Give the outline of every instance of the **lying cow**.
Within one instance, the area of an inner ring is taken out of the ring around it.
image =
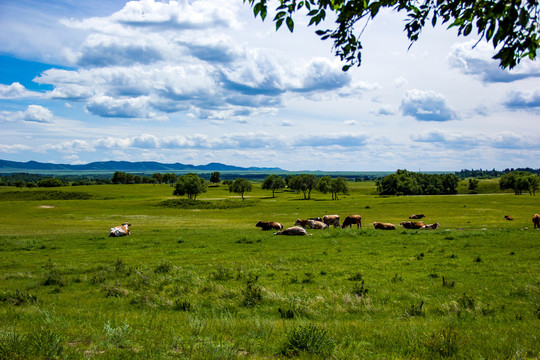
[[[274,233],[274,235],[307,235],[307,233],[305,229],[301,227],[297,226],[293,226],[278,232]]]
[[[375,229],[390,230],[395,230],[395,225],[390,223],[388,223],[374,222],[373,224]]]
[[[351,215],[346,217],[342,225],[342,228],[348,227],[346,226],[352,227],[353,224],[356,224],[358,229],[359,228],[362,227],[361,222],[361,216],[359,215]]]
[[[405,229],[419,229],[424,228],[422,227],[426,225],[421,221],[415,222],[416,221],[404,221],[399,224]]]
[[[321,222],[323,221],[321,217],[316,217],[314,218],[308,218],[308,220],[312,220]]]
[[[440,225],[437,221],[437,223],[425,225],[421,228],[423,229],[436,229],[440,227]]]
[[[340,227],[340,219],[339,215],[325,215],[323,218],[322,222],[329,226],[333,225],[335,227],[333,228]]]
[[[511,216],[507,215],[504,216],[505,219],[511,221],[515,219]]]
[[[254,226],[259,227],[263,230],[272,230],[270,229],[282,230],[283,228],[283,227],[280,223],[276,222],[268,222],[258,221],[256,225]]]
[[[412,215],[408,218],[411,219],[421,219],[425,217],[425,215],[423,214],[416,214]]]
[[[304,228],[315,229],[325,229],[329,227],[325,223],[313,220],[307,220],[297,219],[294,225],[296,226],[300,226]]]
[[[110,237],[120,237],[130,235],[129,226],[131,226],[132,225],[128,223],[124,223],[120,226],[114,227],[110,229],[109,236]]]
[[[536,215],[533,215],[532,221],[534,225],[534,228],[537,229],[537,228],[540,229],[540,215],[538,214],[534,214]]]

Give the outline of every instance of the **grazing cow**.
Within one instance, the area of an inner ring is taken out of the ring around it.
[[[537,228],[540,229],[540,216],[539,214],[535,214],[532,219],[533,225],[534,223],[534,228],[537,229]]]
[[[283,228],[283,227],[280,223],[276,222],[268,222],[258,221],[256,225],[254,226],[259,227],[263,230],[272,230],[270,229],[282,230]]]
[[[329,227],[325,223],[313,220],[307,220],[297,219],[297,220],[294,225],[296,226],[300,226],[304,228],[315,229],[325,229]]]
[[[399,224],[405,229],[419,229],[426,225],[421,221],[404,221]]]
[[[425,215],[423,214],[416,214],[412,215],[408,218],[411,219],[421,219],[425,217]]]
[[[374,222],[373,224],[375,229],[389,230],[393,230],[395,229],[395,225],[390,223],[388,223]]]
[[[109,236],[110,237],[120,237],[130,235],[129,226],[131,226],[132,225],[128,223],[124,223],[120,226],[114,227],[110,229]]]
[[[340,227],[340,220],[339,215],[325,215],[323,218],[323,223],[324,223],[329,226],[333,225],[334,228],[339,227]]]
[[[432,230],[439,228],[440,226],[441,225],[437,222],[438,223],[430,224],[422,226],[422,229],[434,229]]]
[[[361,216],[359,215],[351,215],[346,217],[342,225],[342,228],[348,227],[346,226],[352,227],[353,224],[356,224],[358,229],[359,228],[362,227],[361,222]]]
[[[504,216],[505,219],[511,221],[515,219],[511,216],[507,215]]]
[[[308,235],[305,229],[301,227],[297,226],[293,226],[278,232],[274,233],[274,235]]]

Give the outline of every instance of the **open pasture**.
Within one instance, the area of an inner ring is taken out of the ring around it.
[[[0,359],[65,358],[215,359],[312,358],[352,359],[357,358],[491,358],[518,359],[540,357],[540,231],[533,230],[531,216],[540,212],[538,197],[505,193],[474,195],[395,197],[377,197],[373,183],[350,183],[351,193],[333,202],[328,194],[312,193],[312,201],[292,192],[276,193],[276,198],[256,184],[243,202],[224,186],[212,187],[198,198],[211,206],[162,203],[172,198],[173,188],[167,185],[108,185],[59,188],[55,191],[79,193],[57,196],[17,194],[44,190],[0,188]],[[299,237],[275,236],[254,226],[258,220],[279,222],[288,228],[296,219],[319,216],[362,214],[363,229],[307,230],[313,236]],[[372,221],[399,223],[415,213],[425,213],[424,223],[440,222],[438,230],[373,230]],[[108,238],[108,229],[125,221],[131,223],[131,237]],[[504,215],[512,215],[515,221],[504,220]]]

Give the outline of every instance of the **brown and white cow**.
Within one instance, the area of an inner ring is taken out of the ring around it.
[[[390,223],[374,222],[373,224],[375,229],[389,230],[393,230],[395,229],[395,225]]]
[[[308,220],[313,220],[321,222],[323,221],[321,217],[315,217],[313,218],[308,218]]]
[[[323,215],[323,220],[322,222],[329,226],[333,225],[334,228],[340,227],[340,219],[339,215],[325,215],[324,217]]]
[[[297,226],[293,226],[278,232],[274,233],[274,235],[297,235],[299,236],[304,235],[308,235],[305,229],[301,227]]]
[[[130,235],[129,226],[131,226],[132,225],[128,223],[124,223],[120,226],[117,226],[110,229],[109,236],[110,237],[120,237]]]
[[[359,215],[350,215],[346,217],[342,225],[342,228],[348,227],[346,226],[352,227],[353,224],[356,224],[358,229],[359,228],[362,227],[361,222],[361,216]]]
[[[422,227],[426,225],[421,221],[403,221],[399,224],[405,229],[419,229],[424,228]]]
[[[297,219],[294,225],[296,226],[300,226],[304,228],[315,229],[324,229],[328,228],[328,225],[322,222],[317,221],[313,220],[307,220]]]
[[[511,216],[507,215],[504,216],[505,219],[511,221],[515,219]]]
[[[412,215],[408,218],[411,219],[421,219],[425,217],[425,215],[423,214],[416,214]]]
[[[280,223],[276,222],[264,222],[259,220],[255,226],[258,227],[259,227],[263,230],[272,230],[270,229],[282,230],[283,228],[283,227]]]
[[[534,228],[537,229],[537,228],[540,229],[540,215],[538,214],[534,214],[532,219],[533,225],[534,223]]]
[[[440,226],[440,225],[437,221],[437,223],[425,225],[421,228],[424,229],[434,229],[432,230],[439,228]]]

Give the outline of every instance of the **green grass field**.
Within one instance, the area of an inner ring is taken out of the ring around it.
[[[210,188],[199,199],[208,205],[183,208],[163,204],[172,197],[173,188],[167,185],[109,185],[56,188],[53,193],[39,189],[0,188],[0,359],[83,358],[110,359],[258,359],[280,358],[381,359],[422,359],[445,358],[523,359],[540,357],[540,231],[533,230],[532,215],[540,212],[540,197],[499,193],[491,182],[481,182],[482,195],[378,197],[372,182],[350,183],[351,193],[333,202],[329,194],[312,193],[312,201],[292,192],[276,193],[276,198],[256,184],[243,202],[223,186]],[[308,237],[275,236],[254,226],[258,220],[279,222],[291,227],[296,219],[326,215],[362,214],[363,228],[310,230]],[[372,221],[399,223],[415,213],[426,213],[425,223],[440,222],[438,230],[373,230]],[[125,221],[132,223],[130,237],[108,238],[108,229]],[[505,221],[505,214],[513,216],[515,221]]]

